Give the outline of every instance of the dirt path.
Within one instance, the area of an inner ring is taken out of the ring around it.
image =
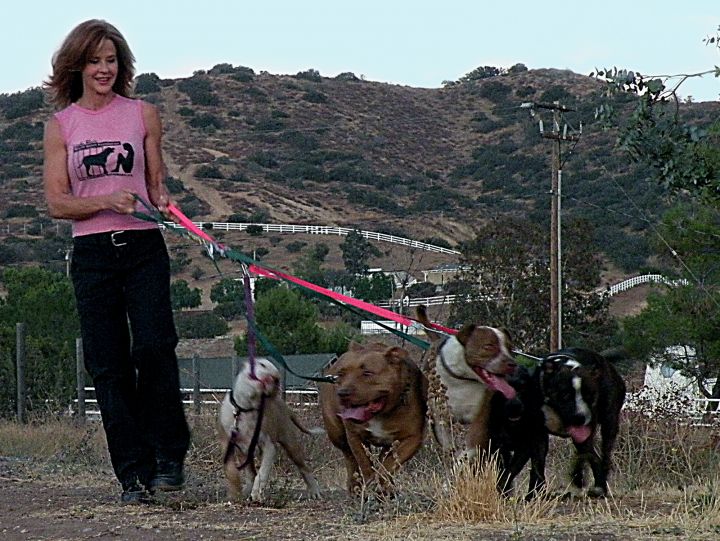
[[[68,472],[64,466],[35,465],[28,461],[0,458],[0,538],[7,541],[46,540],[196,540],[200,539],[324,540],[375,541],[393,540],[462,541],[469,540],[504,541],[624,541],[715,540],[720,533],[720,526],[690,524],[672,519],[674,503],[643,498],[622,497],[607,504],[619,510],[617,519],[610,519],[602,513],[595,519],[572,520],[576,510],[571,502],[536,524],[519,523],[443,522],[424,512],[406,510],[402,497],[379,507],[351,498],[339,487],[329,488],[326,481],[322,501],[300,500],[301,492],[294,475],[279,469],[269,502],[264,505],[224,502],[223,482],[215,468],[212,472],[189,470],[187,489],[143,506],[122,506],[118,504],[118,489],[108,471],[88,473],[73,465]]]

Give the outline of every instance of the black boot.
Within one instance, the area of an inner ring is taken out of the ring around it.
[[[178,461],[158,460],[155,473],[149,484],[148,488],[152,491],[174,491],[181,490],[184,485],[183,463]]]
[[[143,485],[139,481],[136,477],[132,479],[122,483],[123,491],[121,495],[121,503],[124,505],[136,505],[149,503],[151,499],[150,495]]]

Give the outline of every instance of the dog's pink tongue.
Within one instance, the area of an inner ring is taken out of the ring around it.
[[[372,413],[367,406],[356,407],[346,408],[338,414],[341,419],[348,420],[353,420],[362,422],[366,422],[372,418]]]
[[[490,373],[485,370],[480,369],[477,373],[490,390],[502,393],[508,400],[515,398],[516,394],[516,390],[503,378]]]
[[[580,426],[571,426],[567,428],[567,432],[575,443],[582,443],[590,437],[591,433],[591,428],[585,425]]]

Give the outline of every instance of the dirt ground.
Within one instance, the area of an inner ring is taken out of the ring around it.
[[[533,523],[485,523],[474,521],[442,521],[426,506],[408,505],[401,493],[391,502],[373,504],[349,497],[338,484],[344,481],[333,474],[334,480],[320,478],[325,489],[321,501],[304,500],[294,472],[277,471],[270,498],[266,504],[230,503],[224,500],[224,488],[219,473],[188,469],[188,483],[184,491],[159,498],[152,504],[141,506],[121,506],[118,502],[118,490],[108,470],[85,472],[78,468],[0,457],[0,540],[83,540],[98,539],[147,540],[247,539],[260,540],[313,540],[336,539],[359,540],[454,540],[525,541],[708,540],[720,538],[720,526],[673,518],[678,505],[670,499],[621,496],[602,502],[569,502],[552,508],[548,515]],[[587,511],[595,505],[597,511]]]

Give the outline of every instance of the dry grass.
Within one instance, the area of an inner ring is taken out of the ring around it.
[[[508,499],[499,496],[495,488],[496,465],[483,465],[470,461],[457,462],[445,455],[430,440],[395,477],[395,497],[380,497],[369,486],[353,499],[344,494],[345,474],[342,456],[324,436],[305,437],[306,453],[325,492],[342,510],[342,516],[332,516],[327,527],[342,529],[344,539],[545,539],[573,540],[596,539],[717,539],[720,535],[720,482],[714,432],[711,428],[689,426],[673,420],[649,420],[640,416],[625,416],[615,455],[615,467],[610,479],[611,495],[608,499],[565,498],[574,451],[568,441],[552,437],[547,470],[549,496],[526,503],[523,499],[527,485],[527,474],[516,480],[516,496]],[[0,457],[18,457],[34,464],[32,471],[103,476],[107,484],[110,471],[103,431],[98,423],[77,424],[66,419],[35,420],[24,427],[8,421],[0,422]],[[215,436],[215,412],[189,417],[193,435],[187,466],[191,475],[203,488],[176,505],[183,509],[211,510],[224,502],[220,457],[222,451]],[[297,472],[282,453],[270,486],[271,498],[262,509],[288,515],[297,513],[297,495],[303,489]],[[302,410],[299,414],[308,427],[320,424],[317,410]]]

